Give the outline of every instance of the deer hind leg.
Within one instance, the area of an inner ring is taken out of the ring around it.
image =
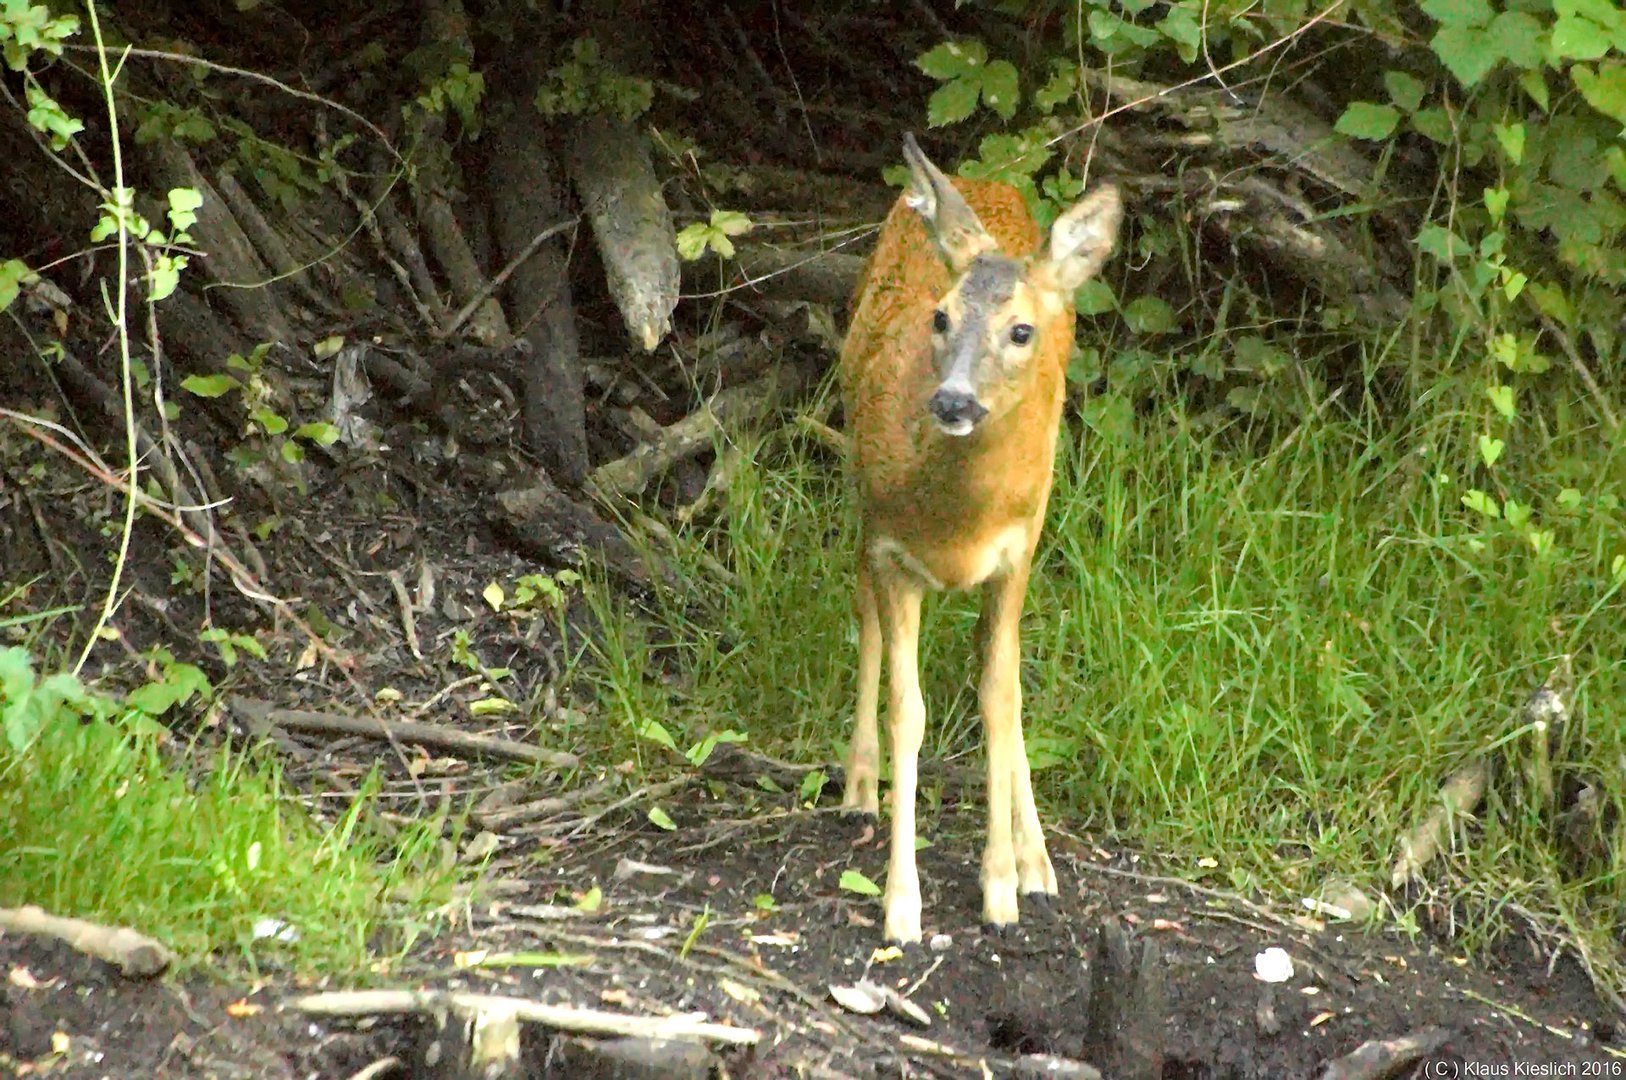
[[[883,644],[876,598],[867,558],[860,555],[854,608],[859,621],[858,693],[852,737],[847,758],[843,807],[872,815],[878,814],[879,747],[877,718]]]
[[[985,651],[980,696],[986,734],[988,771],[987,790],[988,832],[982,868],[985,922],[1000,928],[1018,920],[1018,893],[1055,894],[1056,883],[1039,822],[1021,728],[1020,647],[1019,621],[1027,583],[1026,567],[990,581],[984,588]]]
[[[884,897],[884,930],[886,938],[903,944],[921,940],[921,897],[915,857],[915,818],[918,758],[924,734],[925,710],[918,675],[918,638],[923,587],[904,579],[884,574],[875,582],[884,632],[888,665],[890,750],[892,766],[892,815],[889,862]]]
[[[1022,894],[1032,900],[1057,895],[1058,883],[1047,849],[1032,789],[1029,763],[1025,748],[1021,720],[1021,691],[1019,677],[1015,689],[1014,757],[1013,780],[1013,806],[1014,846],[1019,887]]]

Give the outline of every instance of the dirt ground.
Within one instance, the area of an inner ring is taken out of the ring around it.
[[[883,879],[885,832],[824,805],[808,809],[741,769],[642,777],[593,764],[569,781],[435,750],[415,780],[383,742],[278,730],[275,745],[296,788],[386,767],[385,806],[408,814],[421,785],[476,812],[466,840],[488,850],[479,897],[393,969],[368,973],[367,985],[462,990],[641,1015],[695,1014],[760,1033],[756,1045],[685,1056],[669,1045],[592,1045],[523,1026],[524,1076],[936,1077],[1090,1076],[1086,1061],[1119,1078],[1451,1077],[1481,1075],[1626,1076],[1620,1021],[1566,958],[1552,967],[1522,940],[1469,964],[1444,940],[1307,923],[1287,899],[1272,907],[1177,879],[1178,860],[1138,856],[1103,838],[1079,837],[1054,806],[1046,820],[1063,895],[1049,912],[1028,911],[1020,929],[996,938],[978,928],[981,807],[949,782],[920,825],[934,843],[920,853],[929,944],[877,956],[879,900],[840,887],[844,869]],[[515,670],[508,692],[552,728],[563,705],[548,689],[559,655],[547,623],[498,617],[479,599],[482,587],[541,569],[517,554],[474,508],[487,496],[452,457],[404,452],[393,459],[313,469],[311,491],[270,545],[267,587],[325,612],[365,696],[389,685],[411,702],[442,702],[426,720],[535,744],[529,721],[470,720],[466,703],[481,692],[449,658],[453,631],[465,631],[475,652]],[[448,1036],[422,1018],[316,1019],[286,1006],[311,989],[267,967],[259,976],[193,973],[133,981],[56,943],[0,934],[0,1076],[263,1078],[456,1075],[427,1061]],[[0,427],[12,480],[41,465],[26,489],[0,498],[0,554],[15,579],[36,575],[59,590],[32,603],[79,602],[90,588],[78,569],[105,566],[94,521],[110,512],[101,492],[42,446]],[[132,643],[184,647],[202,618],[201,599],[170,584],[172,536],[145,520],[122,630]],[[274,664],[234,674],[231,691],[284,706],[365,715],[357,688],[335,664],[291,680]],[[848,1012],[829,993],[867,978],[920,1007],[920,1017]],[[436,601],[416,614],[415,643],[404,632],[391,572],[436,583]],[[1270,946],[1287,951],[1295,974],[1272,991],[1255,978],[1255,956]],[[213,596],[215,620],[263,629],[263,620],[222,585]],[[287,626],[266,647],[281,662],[304,648],[299,631]],[[670,832],[646,818],[656,802],[672,815]],[[214,734],[248,738],[252,726],[225,723]],[[546,811],[504,818],[508,807],[546,806]]]
[[[526,1075],[705,1075],[704,1066],[731,1077],[1043,1076],[1041,1056],[1100,1062],[1112,1050],[1089,1043],[1091,978],[1102,921],[1119,920],[1133,943],[1156,942],[1165,995],[1157,1030],[1165,1057],[1132,1074],[1168,1078],[1310,1078],[1368,1041],[1437,1032],[1438,1046],[1419,1056],[1394,1055],[1399,1070],[1327,1076],[1617,1075],[1618,1031],[1579,973],[1563,963],[1549,976],[1539,962],[1511,951],[1484,968],[1468,965],[1427,941],[1296,924],[1279,913],[1156,875],[1123,854],[1058,831],[1052,847],[1063,890],[1059,904],[1000,937],[979,929],[974,806],[947,810],[935,845],[921,853],[929,936],[947,935],[893,959],[876,956],[878,903],[837,886],[844,868],[879,876],[885,846],[863,823],[836,813],[740,805],[695,783],[666,799],[679,827],[598,829],[582,843],[556,846],[542,871],[522,843],[497,861],[494,892],[505,898],[475,905],[460,929],[424,944],[390,983],[463,989],[570,1005],[652,1014],[693,1012],[762,1033],[755,1049],[725,1051],[696,1071],[558,1071],[559,1042],[526,1028]],[[425,1022],[393,1020],[367,1025],[311,1020],[278,1006],[307,989],[272,977],[256,986],[198,976],[150,982],[129,979],[60,945],[14,936],[0,937],[0,967],[7,972],[0,1045],[9,1074],[72,1077],[348,1077],[386,1056],[402,1062],[390,1075],[440,1075],[424,1066]],[[899,990],[923,1009],[930,1027],[894,1015],[845,1013],[829,997],[830,984],[852,985],[865,976]],[[1293,958],[1296,975],[1274,992],[1275,1034],[1262,1030],[1267,987],[1254,978],[1254,956],[1273,945]],[[553,954],[526,967],[458,968],[455,957],[472,952]],[[575,902],[594,885],[602,891],[596,911]]]

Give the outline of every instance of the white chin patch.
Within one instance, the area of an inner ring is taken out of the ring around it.
[[[949,423],[938,421],[939,430],[944,434],[951,437],[963,437],[969,435],[974,429],[974,423],[966,418]]]

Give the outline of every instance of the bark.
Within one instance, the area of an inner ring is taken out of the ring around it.
[[[560,481],[575,485],[587,475],[588,463],[579,343],[568,278],[568,237],[548,242],[514,271],[503,294],[511,325],[531,344],[532,353],[525,371],[523,409],[527,445]],[[492,103],[483,156],[486,196],[490,202],[492,239],[503,260],[511,259],[563,215],[554,156],[546,141],[546,125],[531,102],[548,54],[546,26],[520,23],[509,46],[487,68]]]

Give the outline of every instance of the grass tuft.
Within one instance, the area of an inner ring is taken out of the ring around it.
[[[38,905],[53,913],[135,927],[165,942],[189,963],[290,967],[299,971],[362,971],[370,958],[402,943],[394,908],[406,901],[421,911],[425,900],[450,884],[430,860],[439,832],[421,825],[387,843],[371,829],[372,783],[331,826],[322,827],[285,796],[274,760],[225,750],[197,755],[203,766],[189,774],[160,743],[149,721],[79,716],[80,709],[67,702],[43,715],[37,734],[21,746],[0,739],[0,835],[6,838],[0,863],[0,906]],[[0,713],[28,699],[28,686],[0,696]],[[82,707],[109,704],[77,692],[66,695]]]

